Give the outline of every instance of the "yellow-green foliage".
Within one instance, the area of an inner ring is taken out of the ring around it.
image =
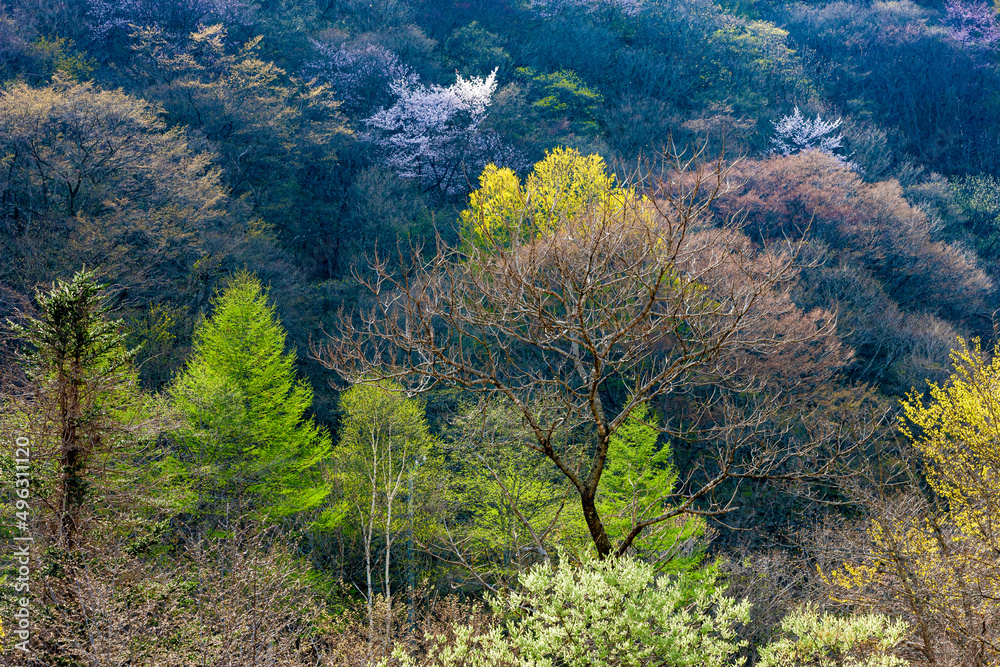
[[[175,436],[189,460],[199,461],[191,473],[202,488],[218,499],[234,498],[251,503],[261,516],[274,518],[318,506],[330,491],[321,478],[320,464],[329,456],[330,435],[308,415],[314,392],[307,381],[296,377],[296,352],[286,350],[286,334],[266,289],[254,275],[242,271],[234,276],[228,289],[213,300],[214,312],[195,326],[192,356],[169,390],[175,407],[183,419]]]
[[[319,523],[321,527],[335,527],[347,521],[362,522],[370,532],[375,522],[392,521],[394,505],[403,494],[404,475],[411,478],[433,442],[422,405],[415,399],[406,397],[401,386],[393,382],[384,382],[377,384],[357,384],[340,395],[340,407],[342,414],[339,445],[335,453],[334,475],[340,496],[331,500]],[[405,516],[398,512],[394,520],[401,521]]]
[[[571,122],[578,131],[589,132],[597,132],[601,129],[595,121],[596,109],[605,101],[599,91],[589,87],[574,71],[564,69],[556,72],[539,74],[531,68],[523,67],[516,70],[520,78],[527,82],[532,97],[538,97],[531,105],[543,115],[553,119],[565,119]]]
[[[717,667],[742,665],[745,660],[734,656],[746,643],[738,640],[735,627],[749,620],[749,602],[727,598],[714,568],[677,577],[657,576],[652,565],[629,557],[602,560],[586,556],[578,567],[564,558],[557,564],[540,564],[521,576],[519,590],[491,599],[493,610],[508,620],[507,624],[475,636],[471,626],[456,625],[454,639],[441,636],[425,638],[431,650],[419,664],[400,644],[394,657],[405,667],[515,667],[569,665],[604,667],[659,665],[666,667]]]
[[[640,404],[630,412],[628,418],[611,437],[606,466],[600,482],[597,505],[609,534],[613,540],[621,540],[637,525],[665,512],[678,480],[678,472],[672,461],[672,449],[669,442],[660,443],[659,416],[645,404]],[[635,542],[635,548],[643,555],[651,553],[674,567],[689,567],[699,560],[679,557],[682,551],[704,534],[705,522],[701,517],[682,515],[674,519],[649,526]]]
[[[523,241],[563,229],[566,223],[588,212],[604,215],[642,202],[633,188],[620,186],[614,174],[608,174],[603,158],[595,154],[584,156],[572,148],[557,148],[547,154],[545,159],[537,163],[523,184],[512,170],[489,164],[480,176],[480,188],[471,194],[469,206],[461,215],[466,242],[484,248],[508,245],[515,240]]]
[[[832,667],[837,666],[868,667],[905,667],[906,662],[890,653],[910,633],[906,622],[891,619],[883,614],[870,614],[842,617],[818,612],[814,606],[808,605],[785,616],[781,624],[781,631],[785,636],[760,650],[759,667]]]
[[[32,49],[37,56],[51,68],[51,73],[60,73],[66,80],[81,81],[89,79],[97,65],[96,60],[86,58],[85,54],[75,50],[73,41],[58,37],[51,39],[41,36],[32,45]]]
[[[710,41],[715,50],[714,67],[708,75],[715,79],[713,88],[731,91],[728,103],[742,110],[764,113],[773,102],[774,94],[780,90],[794,90],[805,98],[814,94],[803,71],[801,61],[791,46],[788,32],[767,21],[730,18],[711,35]]]
[[[922,457],[927,484],[935,495],[931,503],[916,494],[897,500],[884,500],[867,528],[867,544],[860,554],[825,577],[843,601],[910,614],[920,629],[926,655],[933,655],[945,641],[966,658],[974,655],[999,657],[996,645],[1000,571],[996,556],[1000,540],[994,523],[1000,509],[1000,357],[989,360],[976,341],[970,346],[960,339],[960,348],[952,353],[954,372],[946,385],[930,384],[930,401],[925,403],[921,394],[913,390],[902,403],[901,429]]]
[[[468,518],[451,526],[441,525],[441,540],[447,544],[445,529],[462,541],[465,558],[478,564],[481,570],[503,580],[558,549],[575,554],[586,550],[592,544],[579,503],[572,500],[574,491],[546,457],[532,448],[534,435],[512,403],[498,400],[485,405],[473,405],[455,419],[452,442],[442,453],[440,467],[447,472],[456,502],[456,509]],[[557,447],[570,447],[567,434],[556,435]]]

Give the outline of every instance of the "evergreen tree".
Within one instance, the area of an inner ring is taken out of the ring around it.
[[[692,548],[698,536],[704,533],[705,521],[697,516],[677,516],[673,520],[656,522],[656,517],[670,512],[669,500],[674,497],[678,479],[678,472],[672,461],[672,451],[669,442],[660,444],[661,431],[658,427],[659,417],[645,404],[639,404],[631,411],[623,424],[611,437],[608,452],[608,462],[600,482],[597,506],[606,518],[609,533],[620,540],[634,531],[642,531],[649,521],[649,530],[634,542],[634,548],[644,555],[670,562],[675,567],[689,567],[700,559],[676,558]]]
[[[194,354],[170,390],[174,403],[186,422],[178,432],[187,458],[198,463],[192,468],[199,494],[209,493],[217,502],[233,502],[262,516],[277,518],[317,506],[329,492],[318,465],[330,454],[329,433],[305,415],[312,402],[313,392],[307,381],[295,378],[296,353],[285,351],[286,335],[265,290],[252,274],[238,273],[227,290],[213,302],[214,314],[198,323],[194,333]]]
[[[11,405],[7,420],[19,421],[44,453],[42,458],[52,465],[52,489],[47,503],[53,514],[53,533],[57,544],[66,549],[78,548],[84,521],[83,508],[93,491],[100,463],[118,442],[115,432],[127,429],[134,417],[137,377],[131,363],[132,354],[126,349],[120,322],[108,318],[110,307],[104,285],[99,284],[92,272],[80,271],[69,281],[58,280],[48,292],[36,292],[39,316],[28,318],[24,325],[12,323],[13,331],[29,345],[21,357],[31,385],[29,402]]]

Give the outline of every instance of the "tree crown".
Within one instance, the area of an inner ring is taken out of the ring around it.
[[[214,313],[197,324],[194,337],[194,354],[170,391],[176,405],[188,421],[181,434],[187,445],[208,458],[205,462],[224,482],[233,486],[237,493],[248,491],[266,497],[266,512],[281,515],[316,506],[326,494],[328,488],[317,480],[317,464],[329,454],[329,434],[306,415],[314,395],[307,381],[295,378],[296,353],[285,351],[286,334],[263,287],[255,276],[242,272],[234,276],[228,290],[213,300]]]

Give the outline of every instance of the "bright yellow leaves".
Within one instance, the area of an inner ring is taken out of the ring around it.
[[[925,403],[923,395],[913,390],[902,403],[901,429],[921,456],[926,480],[933,496],[916,490],[897,498],[882,497],[872,504],[872,517],[863,540],[851,560],[824,577],[841,600],[907,615],[921,629],[921,651],[930,658],[943,652],[960,656],[956,664],[994,664],[1000,657],[1000,551],[1000,386],[1000,347],[994,350],[994,359],[988,359],[975,340],[971,346],[960,340],[960,348],[952,353],[954,371],[946,386],[930,385],[930,401]]]
[[[499,168],[491,163],[485,168],[480,177],[480,188],[470,195],[470,207],[460,214],[466,238],[476,245],[484,246],[486,238],[495,242],[499,241],[506,245],[511,239],[511,235],[522,236],[521,231],[526,226],[528,205],[519,180],[515,173],[507,168]]]
[[[480,247],[506,247],[515,239],[523,241],[563,229],[568,222],[580,219],[585,213],[592,213],[604,218],[642,203],[643,199],[637,196],[634,188],[620,186],[615,175],[607,173],[605,162],[600,155],[583,156],[574,149],[556,148],[535,165],[523,184],[512,170],[489,164],[480,176],[480,188],[471,194],[469,206],[461,215],[466,241]]]
[[[828,585],[846,589],[857,589],[865,587],[878,580],[878,569],[867,564],[854,564],[847,562],[841,568],[834,570],[827,575],[820,570],[819,574]]]
[[[971,348],[960,340],[961,348],[951,354],[956,369],[947,386],[930,385],[931,402],[926,408],[922,405],[919,394],[912,392],[903,403],[905,417],[912,425],[904,425],[904,431],[925,458],[927,480],[932,489],[948,503],[951,518],[964,534],[970,535],[987,528],[1000,500],[1000,355],[987,362],[976,340]]]

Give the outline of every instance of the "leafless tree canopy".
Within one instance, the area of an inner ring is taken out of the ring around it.
[[[364,312],[340,314],[338,333],[323,347],[312,350],[324,364],[352,382],[392,377],[414,392],[445,383],[514,403],[535,436],[533,447],[547,456],[579,491],[587,524],[599,554],[623,553],[645,526],[690,510],[725,479],[743,474],[761,476],[787,458],[772,453],[737,470],[736,442],[722,448],[717,473],[696,489],[688,489],[681,505],[636,528],[619,545],[613,545],[593,504],[612,436],[636,405],[696,385],[727,385],[758,393],[766,382],[759,361],[793,348],[804,358],[794,363],[825,367],[843,353],[830,335],[833,318],[829,313],[805,316],[792,305],[788,294],[797,274],[798,245],[759,248],[740,232],[738,221],[711,219],[709,204],[729,187],[729,169],[720,161],[710,166],[676,159],[666,163],[665,176],[640,178],[637,189],[650,194],[590,208],[550,233],[487,235],[484,243],[451,248],[440,243],[429,260],[413,250],[410,269],[399,276],[377,258],[371,278],[359,277],[374,297],[374,307]],[[562,429],[585,434],[590,439],[577,458],[557,446],[555,434]],[[725,512],[724,505],[713,505],[709,512]]]

